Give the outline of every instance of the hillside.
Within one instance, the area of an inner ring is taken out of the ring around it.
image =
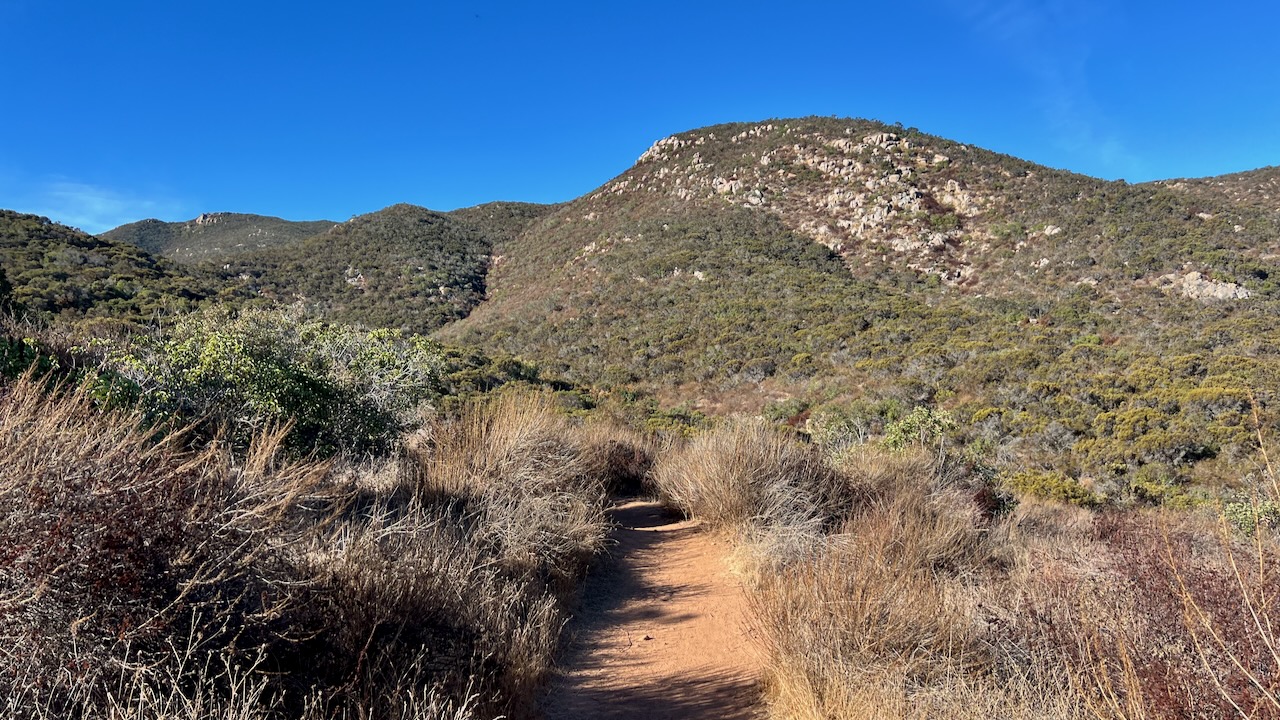
[[[1213,177],[1162,181],[1158,184],[1216,204],[1228,203],[1237,208],[1245,208],[1275,217],[1280,214],[1280,167],[1267,167],[1255,170]]]
[[[895,718],[1264,717],[1279,701],[1271,599],[1280,594],[1280,489],[1272,461],[1280,419],[1280,218],[1276,170],[1135,185],[1088,178],[877,122],[815,118],[717,126],[665,138],[597,192],[558,206],[494,203],[442,213],[402,203],[293,240],[184,264],[33,216],[0,210],[0,434],[0,520],[13,548],[1,565],[0,688],[5,717],[261,718],[380,717],[533,717],[586,716],[603,707],[695,715],[805,717]],[[638,515],[611,500],[642,489],[658,498]],[[560,633],[577,613],[568,648]]]
[[[282,302],[300,301],[323,308],[336,321],[400,328],[422,333],[464,316],[484,298],[486,270],[493,242],[490,234],[443,214],[403,204],[358,217],[295,244],[236,255],[208,268],[219,270],[246,290]]]
[[[445,340],[524,358],[582,385],[625,390],[709,412],[761,411],[817,433],[872,435],[922,405],[952,414],[958,439],[977,443],[1001,463],[1016,462],[1107,494],[1154,498],[1179,495],[1191,480],[1230,486],[1246,475],[1255,447],[1253,402],[1269,423],[1280,382],[1280,262],[1280,217],[1273,203],[1274,168],[1215,178],[1129,185],[1055,170],[908,129],[863,120],[809,119],[709,127],[660,140],[628,171],[582,198],[555,207],[498,202],[441,214],[407,204],[364,215],[305,239],[198,265],[189,277],[138,250],[27,218],[24,229],[74,238],[81,256],[22,239],[24,257],[4,265],[16,299],[40,310],[135,315],[211,296],[219,283],[194,279],[218,273],[238,296],[310,305],[343,322],[436,333]],[[143,283],[130,263],[155,274]],[[86,255],[84,242],[104,248]]]
[[[513,240],[533,222],[557,209],[561,205],[546,205],[530,203],[497,201],[451,211],[443,214],[472,227],[491,238],[493,245],[499,248],[504,244]]]
[[[164,222],[153,218],[124,225],[103,233],[101,237],[115,241],[131,243],[153,254],[188,263],[205,260],[218,261],[245,253],[293,243],[327,230],[337,225],[331,221],[289,221],[274,217],[226,212],[204,213],[187,222]]]
[[[581,382],[645,388],[672,403],[690,401],[707,410],[742,410],[835,417],[855,432],[872,431],[918,403],[950,409],[969,433],[1002,453],[1099,485],[1131,487],[1138,476],[1174,486],[1220,461],[1234,463],[1249,454],[1248,391],[1270,398],[1280,376],[1275,255],[1280,246],[1277,217],[1258,208],[1155,184],[1133,185],[1084,177],[915,132],[867,121],[820,119],[715,126],[663,139],[620,177],[535,222],[494,259],[486,303],[442,335],[525,356]]]
[[[226,286],[208,274],[181,268],[169,260],[157,257],[131,244],[92,236],[41,217],[0,210],[0,267],[12,287],[13,298],[31,311],[45,317],[57,315],[67,318],[116,318],[130,320],[149,320],[159,315],[190,310],[202,301],[231,295]]]

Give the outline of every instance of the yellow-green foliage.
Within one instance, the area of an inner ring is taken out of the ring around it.
[[[1079,481],[1060,472],[1053,471],[1025,470],[1003,476],[1001,480],[1005,486],[1017,493],[1027,494],[1036,497],[1085,506],[1093,506],[1099,504],[1102,500],[1101,496],[1083,486]]]
[[[282,311],[247,309],[240,311],[219,310],[187,316],[158,332],[107,347],[107,362],[139,386],[143,408],[155,421],[181,421],[210,416],[227,424],[242,442],[263,427],[292,423],[291,444],[300,451],[383,451],[419,418],[419,405],[439,398],[445,391],[445,361],[443,349],[434,341],[388,329],[366,331],[307,318],[297,310]]]

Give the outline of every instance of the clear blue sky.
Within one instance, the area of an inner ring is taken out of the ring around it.
[[[1280,67],[1275,50],[1280,11],[1274,3],[1069,0],[920,0],[916,2],[670,2],[439,2],[218,0],[0,0],[0,207],[39,213],[92,232],[146,217],[183,221],[205,211],[253,212],[297,219],[343,219],[401,201],[444,210],[491,200],[562,201],[585,193],[627,168],[653,141],[672,133],[719,122],[816,114],[876,118],[1094,176],[1139,180],[1216,174],[1280,163]]]

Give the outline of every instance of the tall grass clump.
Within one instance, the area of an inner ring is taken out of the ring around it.
[[[805,718],[984,717],[1072,717],[1071,704],[1058,690],[1065,676],[1053,659],[1033,655],[1003,635],[1002,624],[1012,602],[1005,566],[1009,559],[1000,522],[986,501],[985,481],[949,457],[914,449],[901,453],[867,446],[844,453],[838,466],[853,485],[863,488],[861,505],[845,510],[845,518],[804,555],[780,555],[756,543],[749,599],[769,658],[770,684],[780,716]]]
[[[711,523],[740,528],[741,564],[757,637],[765,650],[771,708],[778,718],[1075,717],[1073,705],[1061,690],[1068,677],[1057,658],[1034,655],[1005,632],[1004,623],[1016,605],[1003,509],[994,499],[987,475],[943,450],[920,443],[845,445],[835,458],[764,425],[746,421],[722,425],[663,458],[654,472],[657,483],[671,503]]]
[[[805,531],[817,532],[851,503],[858,490],[826,463],[817,449],[800,444],[780,430],[760,420],[732,419],[668,451],[654,470],[654,481],[661,496],[680,510],[711,525],[747,532],[767,528],[777,532]]]
[[[528,713],[554,653],[565,618],[564,602],[604,537],[605,472],[578,429],[550,411],[550,401],[536,396],[507,397],[473,406],[456,419],[430,425],[400,451],[380,460],[291,461],[284,445],[289,427],[258,432],[243,452],[236,443],[205,443],[180,432],[148,433],[139,415],[101,410],[85,392],[66,388],[50,395],[46,384],[28,377],[0,388],[0,697],[0,711],[14,718],[247,719],[520,717]]]

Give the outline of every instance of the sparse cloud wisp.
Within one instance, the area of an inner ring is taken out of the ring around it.
[[[55,221],[96,234],[129,222],[151,217],[177,218],[185,211],[185,203],[169,198],[152,196],[61,178],[24,184],[25,188],[11,200],[6,200],[2,205],[25,212],[46,216]]]
[[[1109,9],[1088,0],[1069,3],[1039,0],[972,0],[968,2],[949,2],[953,10],[965,20],[975,35],[1002,49],[1007,61],[1027,77],[1033,85],[1032,101],[1039,109],[1052,144],[1072,155],[1091,159],[1089,164],[1113,176],[1141,176],[1146,172],[1138,155],[1127,148],[1122,136],[1095,97],[1089,74],[1089,61],[1094,52],[1098,26],[1116,22]],[[1071,169],[1080,170],[1079,164],[1073,164]]]

